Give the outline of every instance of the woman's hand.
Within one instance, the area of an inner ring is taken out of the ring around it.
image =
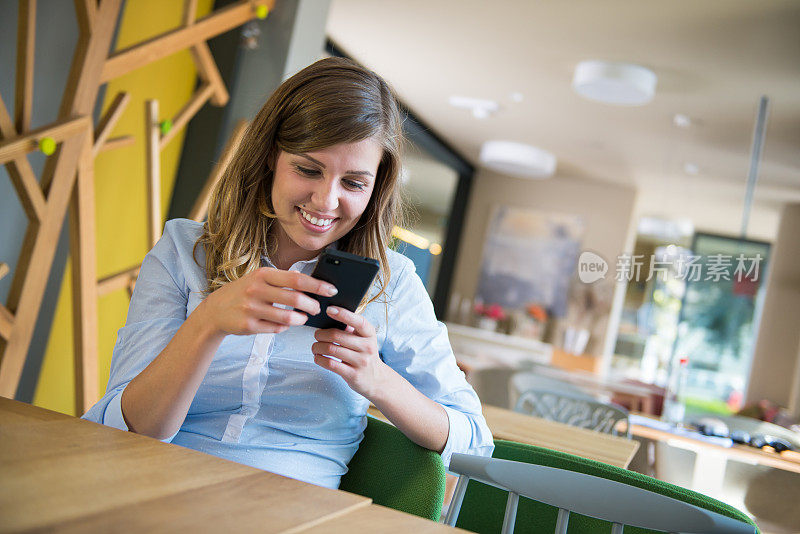
[[[393,371],[379,358],[375,328],[364,317],[339,307],[329,306],[326,311],[329,316],[348,326],[344,331],[336,328],[320,329],[315,332],[316,343],[312,345],[315,363],[341,376],[353,390],[371,400],[379,393]],[[337,361],[326,356],[334,357],[342,361]]]
[[[308,318],[308,314],[314,315],[320,312],[320,304],[315,300],[302,292],[308,292],[326,296],[336,295],[335,286],[301,273],[265,267],[251,272],[236,281],[226,284],[211,294],[197,307],[218,334],[231,334],[242,335],[283,332],[291,326],[304,324]],[[279,308],[278,305],[288,306],[290,309]]]

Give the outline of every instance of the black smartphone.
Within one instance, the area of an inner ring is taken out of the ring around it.
[[[319,314],[309,317],[305,325],[317,328],[334,328],[345,329],[345,325],[327,315],[326,310],[329,305],[340,307],[354,312],[369,289],[379,269],[379,262],[374,259],[336,250],[327,250],[322,253],[311,276],[332,284],[337,288],[338,293],[332,297],[327,297],[310,293],[306,293],[319,302],[321,310]]]

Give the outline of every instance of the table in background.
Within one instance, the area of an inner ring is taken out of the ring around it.
[[[691,451],[696,454],[695,465],[690,489],[713,495],[718,494],[722,488],[728,461],[731,460],[766,466],[800,474],[800,453],[793,451],[786,451],[779,453],[768,447],[760,449],[741,444],[734,444],[729,447],[718,443],[723,440],[708,439],[698,433],[684,431],[672,430],[659,421],[641,414],[631,414],[631,435],[664,443],[671,446]]]
[[[624,438],[601,433],[539,418],[484,404],[482,407],[485,418],[494,438],[513,441],[547,448],[610,464],[618,467],[627,468],[639,446],[638,442]],[[370,414],[385,421],[388,419],[372,405],[369,410]]]
[[[488,405],[483,405],[483,414],[492,433],[495,438],[509,440],[557,450],[627,469],[640,444],[633,440],[568,425]]]
[[[316,486],[133,433],[118,430],[0,397],[0,532],[42,529],[64,532],[143,532],[160,531],[223,532],[235,529],[274,533],[298,532],[321,527],[335,531],[342,525],[357,525],[384,518],[395,531],[454,532],[450,527],[372,504],[368,498],[345,492]]]

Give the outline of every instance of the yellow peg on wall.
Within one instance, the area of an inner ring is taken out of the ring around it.
[[[39,150],[43,153],[48,156],[52,155],[55,152],[57,144],[55,140],[51,137],[43,137],[39,142]]]

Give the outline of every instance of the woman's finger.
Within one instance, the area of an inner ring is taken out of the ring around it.
[[[252,303],[248,305],[248,312],[257,319],[283,325],[292,326],[305,324],[308,319],[306,314],[292,310],[277,307],[269,304],[257,303]]]
[[[371,337],[375,335],[375,329],[363,316],[342,308],[334,306],[327,306],[327,314],[331,317],[353,328],[355,334],[364,337]]]
[[[314,360],[316,364],[341,376],[346,382],[350,383],[355,377],[355,370],[347,364],[337,360],[320,354],[314,354]]]
[[[331,284],[296,271],[286,271],[267,267],[263,267],[255,271],[262,279],[270,285],[280,287],[286,287],[300,291],[308,292],[325,296],[334,296],[337,292],[336,287]]]
[[[257,320],[255,327],[251,329],[253,334],[270,333],[281,333],[289,329],[289,326],[275,323],[269,321]]]
[[[266,285],[259,289],[259,298],[266,302],[285,305],[290,307],[307,313],[310,315],[317,315],[320,311],[320,305],[318,301],[311,297],[301,292],[295,290]]]
[[[314,336],[317,341],[324,342],[334,343],[356,351],[363,351],[365,348],[364,339],[351,332],[347,332],[337,328],[332,328],[328,329],[319,329],[315,331]]]
[[[311,348],[312,353],[327,356],[331,356],[339,359],[346,364],[355,367],[360,367],[364,365],[366,357],[363,354],[346,347],[326,342],[315,342]]]

